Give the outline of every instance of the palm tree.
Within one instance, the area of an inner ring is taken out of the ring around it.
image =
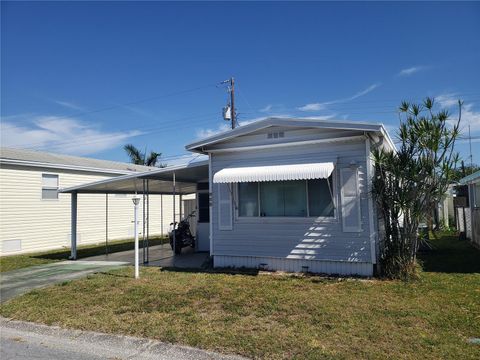
[[[146,154],[146,150],[144,154],[137,148],[132,144],[128,144],[124,146],[124,149],[129,157],[130,157],[130,161],[134,164],[139,165],[152,166],[156,166],[157,162],[161,155],[162,154],[157,152],[151,151],[147,158]],[[165,164],[160,164],[159,167],[165,167]]]

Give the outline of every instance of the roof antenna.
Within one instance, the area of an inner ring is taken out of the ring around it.
[[[474,171],[473,162],[472,145],[471,128],[470,123],[468,126],[469,145],[470,159],[471,173],[475,172]]]

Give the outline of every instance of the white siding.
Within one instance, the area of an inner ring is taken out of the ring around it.
[[[70,194],[59,194],[59,199],[41,200],[42,180],[42,173],[59,174],[59,187],[63,188],[108,178],[110,176],[93,173],[54,169],[1,165],[0,174],[0,254],[3,255],[36,251],[40,251],[70,246]],[[96,243],[105,241],[106,225],[106,203],[105,194],[78,194],[78,245]],[[108,234],[109,240],[123,239],[133,236],[133,207],[130,195],[122,196],[110,194],[108,201]],[[161,195],[150,195],[150,235],[160,235],[162,228],[161,201]],[[173,197],[168,195],[163,195],[163,233],[166,234],[173,219]],[[21,250],[17,247],[20,239]]]
[[[235,215],[232,231],[220,231],[218,224],[218,212],[214,210],[212,215],[213,241],[213,253],[216,266],[232,266],[233,257],[245,266],[245,262],[250,262],[255,268],[259,262],[270,262],[257,259],[273,258],[282,259],[282,263],[275,263],[280,270],[287,270],[285,263],[291,261],[292,271],[298,271],[298,267],[306,261],[321,261],[313,267],[329,271],[318,271],[334,273],[332,266],[341,266],[345,273],[357,273],[363,275],[372,275],[371,236],[375,229],[370,229],[368,201],[368,192],[366,184],[366,150],[365,140],[341,142],[250,151],[225,152],[211,154],[213,174],[226,167],[312,163],[336,160],[336,168],[334,172],[334,185],[337,209],[335,219],[288,218],[280,219],[268,218],[242,219]],[[353,160],[358,167],[361,216],[361,231],[354,233],[343,232],[339,204],[339,169],[350,166]],[[219,205],[217,187],[213,186],[213,205],[216,209]],[[325,269],[321,267],[324,262],[332,262],[344,265],[328,265]],[[362,135],[358,133],[345,132],[346,136]],[[245,137],[245,142],[249,143],[255,136]],[[349,269],[346,263],[356,263],[364,265],[352,265]],[[290,135],[286,130],[285,139]]]

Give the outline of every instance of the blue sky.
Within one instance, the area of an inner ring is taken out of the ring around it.
[[[463,123],[472,125],[474,162],[480,162],[480,4],[475,3],[184,3],[74,2],[1,2],[1,114],[2,145],[16,146],[123,161],[127,160],[121,145],[131,142],[139,147],[163,152],[165,160],[177,161],[187,143],[225,128],[220,112],[227,99],[226,90],[215,85],[233,75],[237,85],[237,109],[241,123],[268,116],[295,116],[382,122],[391,130],[398,126],[398,116],[395,111],[401,100],[419,100],[426,96],[435,96],[440,105],[451,108],[457,98],[465,100]],[[468,143],[462,142],[458,147],[465,159],[468,155]]]

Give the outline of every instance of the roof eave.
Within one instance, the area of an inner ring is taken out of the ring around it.
[[[208,165],[208,160],[204,160],[196,162],[178,165],[170,167],[160,168],[154,170],[142,172],[136,172],[113,178],[114,179],[106,179],[88,183],[70,187],[58,189],[60,193],[70,193],[80,191],[83,189],[93,186],[113,182],[120,182],[118,181],[147,177],[154,175],[187,168],[192,167],[196,167]]]
[[[93,172],[97,173],[110,174],[122,174],[139,173],[135,170],[123,170],[104,168],[88,167],[84,166],[70,165],[51,163],[31,161],[10,159],[4,158],[0,158],[0,163],[3,164],[21,166],[41,167],[48,168],[78,171]]]
[[[387,141],[394,150],[395,146],[383,124],[355,122],[353,122],[320,121],[320,120],[296,118],[291,119],[283,118],[267,118],[229,131],[214,135],[196,142],[186,145],[186,150],[199,153],[206,154],[209,152],[204,147],[217,143],[228,140],[235,137],[243,135],[272,126],[290,126],[292,127],[299,126],[299,123],[308,123],[308,126],[322,128],[333,128],[349,130],[355,130],[371,132],[378,132],[387,139]]]

